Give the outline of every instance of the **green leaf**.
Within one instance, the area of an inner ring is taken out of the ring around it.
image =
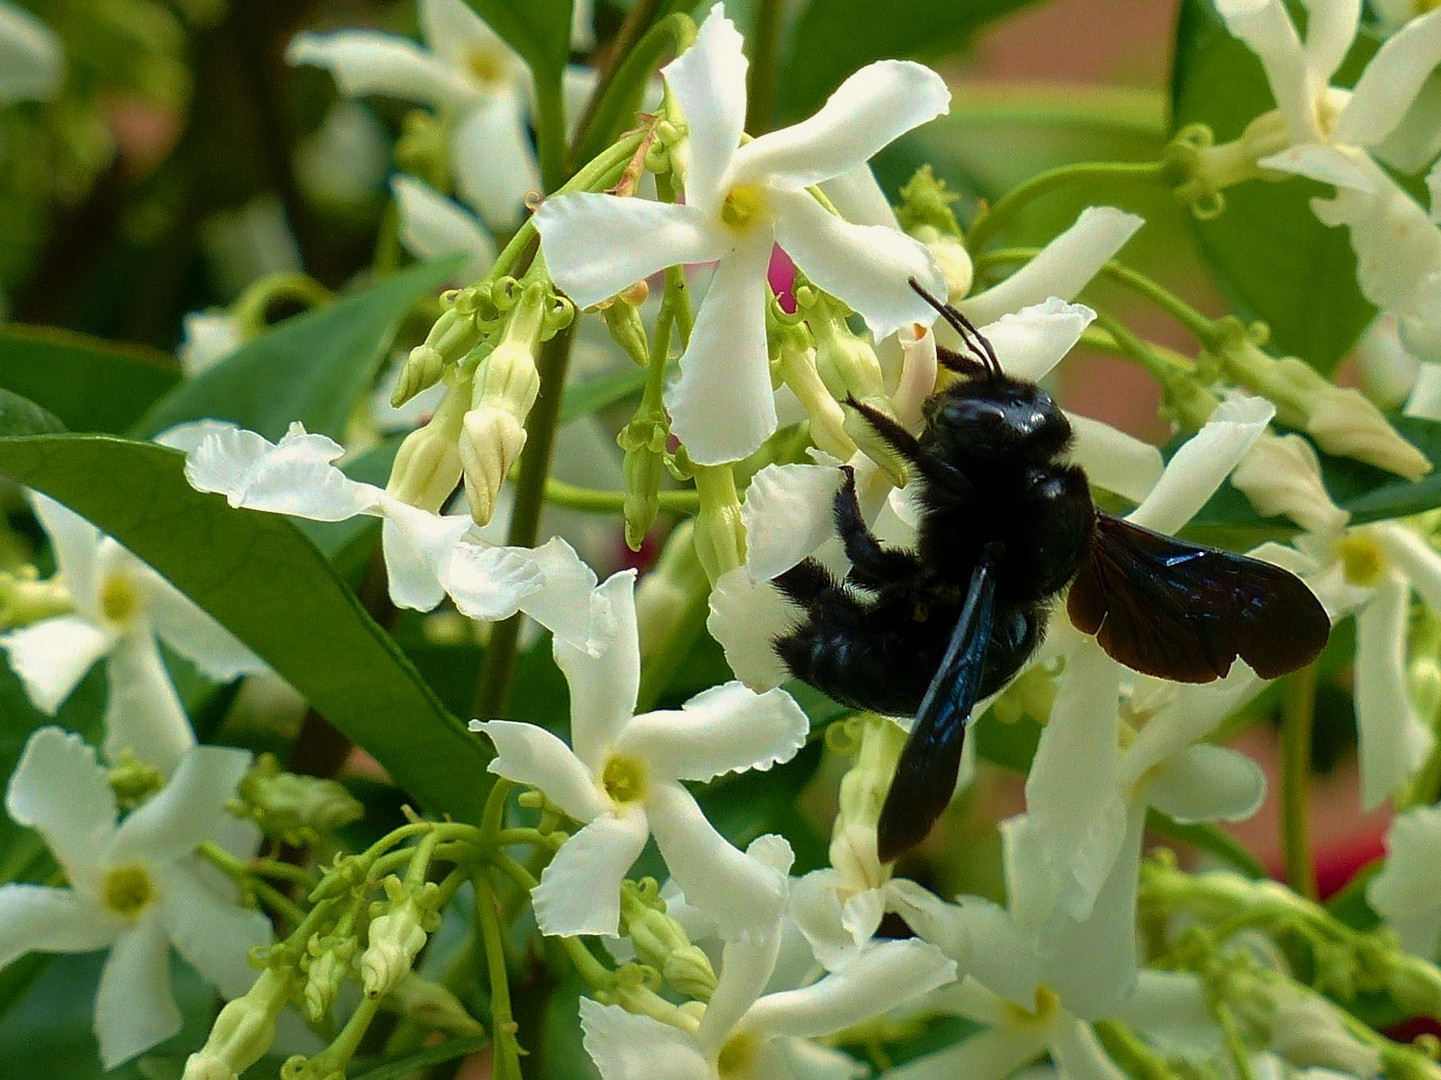
[[[0,472],[69,506],[145,560],[274,667],[347,737],[371,753],[405,791],[430,811],[478,821],[484,800],[486,751],[441,704],[387,634],[368,615],[318,551],[283,517],[230,508],[221,497],[194,491],[183,478],[183,454],[164,447],[103,436],[49,435],[0,439]]]
[[[778,106],[783,122],[790,122],[814,112],[848,76],[872,61],[893,58],[933,59],[958,50],[983,26],[1035,0],[910,0],[903,4],[876,3],[871,0],[809,0],[794,22],[781,71],[786,75],[778,84]]]
[[[1195,224],[1201,252],[1228,301],[1242,318],[1263,320],[1270,326],[1273,351],[1296,355],[1329,375],[1376,313],[1356,285],[1355,258],[1346,229],[1323,226],[1310,208],[1311,197],[1332,194],[1329,186],[1297,178],[1276,182],[1252,180],[1225,190],[1226,211],[1215,219]],[[1184,0],[1178,25],[1172,86],[1174,129],[1197,122],[1210,126],[1219,142],[1237,138],[1250,121],[1276,107],[1259,60],[1225,29],[1210,0]],[[1377,44],[1364,27],[1336,82],[1349,86]]]
[[[181,385],[156,403],[139,422],[135,433],[147,438],[179,423],[205,418],[232,421],[276,442],[294,420],[302,422],[307,430],[339,438],[357,403],[369,391],[386,348],[400,321],[420,297],[432,293],[460,267],[459,257],[452,257],[410,269],[345,299],[285,320],[220,363]]]
[[[164,354],[131,346],[122,346],[70,332],[36,327],[13,325],[0,327],[0,386],[28,398],[56,417],[69,430],[120,433],[130,428],[153,402],[180,383],[181,376],[174,360]]]
[[[64,424],[51,413],[29,399],[7,389],[0,389],[0,436],[37,433],[57,433],[65,430]]]
[[[643,390],[648,374],[646,370],[638,367],[625,369],[592,378],[565,386],[561,408],[560,422],[564,424],[639,394]]]
[[[565,68],[570,56],[571,0],[469,0],[470,5],[491,28],[528,62],[537,77],[545,75],[557,76]]]
[[[356,1080],[398,1080],[415,1072],[477,1052],[490,1044],[488,1036],[481,1035],[464,1038],[452,1039],[437,1046],[390,1060],[376,1067],[354,1075]]]

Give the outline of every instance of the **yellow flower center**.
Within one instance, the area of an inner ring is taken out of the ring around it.
[[[1361,534],[1350,534],[1335,543],[1334,553],[1341,563],[1346,581],[1353,586],[1366,587],[1375,585],[1381,578],[1386,568],[1385,556],[1374,538]]]
[[[145,910],[157,896],[152,879],[143,865],[126,865],[112,868],[105,876],[102,892],[105,906],[110,910],[125,918],[135,918]]]
[[[1038,986],[1035,992],[1035,1002],[1033,1010],[1028,1010],[1020,1005],[1008,1001],[1006,1008],[1015,1024],[1043,1024],[1049,1022],[1060,1009],[1060,1000],[1057,994],[1047,986],[1043,984]]]
[[[480,82],[489,86],[502,83],[506,74],[506,66],[503,56],[494,51],[481,48],[473,51],[466,57],[466,66],[470,73]]]
[[[760,1040],[756,1036],[742,1033],[734,1036],[724,1044],[717,1058],[717,1071],[720,1077],[740,1076],[748,1072],[760,1044]]]
[[[111,574],[104,579],[100,591],[100,607],[105,618],[111,622],[122,624],[131,620],[142,606],[140,595],[134,584],[128,576],[121,574]]]
[[[609,796],[617,805],[640,801],[645,796],[645,771],[643,763],[630,758],[617,755],[608,760],[602,773],[602,785]]]
[[[731,189],[721,206],[721,219],[727,226],[737,231],[743,231],[750,227],[765,211],[766,201],[763,189],[756,185],[742,184]]]

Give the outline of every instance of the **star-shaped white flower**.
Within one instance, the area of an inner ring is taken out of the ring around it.
[[[758,695],[735,682],[712,688],[689,700],[681,709],[633,715],[639,687],[640,657],[634,606],[634,573],[619,572],[599,588],[616,617],[616,634],[606,649],[594,657],[556,638],[553,652],[571,687],[571,747],[539,726],[506,720],[472,721],[472,728],[488,734],[498,751],[489,771],[538,789],[584,827],[562,845],[531,895],[537,920],[543,933],[617,935],[620,916],[620,883],[651,835],[688,900],[716,918],[726,939],[771,925],[784,902],[784,876],[762,871],[714,830],[681,780],[705,781],[726,773],[768,768],[790,759],[805,742],[809,722],[799,706],[781,689]]]
[[[490,622],[523,611],[545,627],[587,649],[597,649],[609,635],[615,617],[595,596],[596,576],[564,541],[556,538],[535,549],[497,546],[475,539],[470,515],[439,515],[410,505],[376,486],[352,480],[333,464],[345,449],[326,436],[308,433],[297,422],[276,445],[256,433],[213,422],[205,422],[190,429],[186,477],[197,490],[224,494],[231,506],[325,521],[340,521],[359,515],[379,517],[391,599],[397,607],[428,611],[449,594],[463,615]]]
[[[0,644],[35,705],[52,716],[91,667],[102,658],[107,660],[106,755],[114,759],[126,750],[169,774],[196,739],[162,660],[157,638],[191,661],[206,676],[221,682],[267,670],[267,665],[155,571],[112,538],[57,502],[35,492],[30,495],[37,518],[51,539],[59,577],[69,592],[75,610],[0,635]]]
[[[956,977],[956,965],[937,948],[917,939],[876,943],[862,952],[847,968],[801,988],[765,990],[774,983],[782,934],[777,921],[764,934],[725,946],[716,988],[695,1030],[685,1030],[584,998],[580,1004],[585,1047],[605,1080],[800,1080],[807,1077],[848,1078],[861,1074],[852,1058],[808,1040],[834,1033],[911,1004]],[[769,858],[767,869],[785,875],[789,858],[782,866]]]
[[[63,74],[64,58],[60,42],[47,26],[26,10],[4,0],[0,0],[0,106],[19,101],[48,99],[58,91]]]
[[[227,828],[226,803],[251,764],[250,753],[225,747],[190,747],[163,789],[121,822],[105,768],[80,737],[49,726],[33,734],[9,783],[5,808],[16,822],[39,830],[66,875],[69,889],[26,884],[0,886],[0,968],[31,951],[77,953],[109,949],[96,1000],[95,1028],[105,1069],[113,1068],[180,1031],[182,1019],[170,989],[170,946],[229,998],[246,992],[255,974],[246,961],[249,950],[270,940],[270,925],[263,914],[221,898],[203,876],[194,850]]]
[[[1371,906],[1400,937],[1403,946],[1408,952],[1427,960],[1434,960],[1441,948],[1441,892],[1436,889],[1436,872],[1441,863],[1441,806],[1417,806],[1397,814],[1386,834],[1387,859],[1381,871],[1367,885],[1367,899]]]
[[[490,233],[475,216],[422,181],[399,173],[391,179],[391,187],[399,216],[401,242],[408,252],[424,262],[455,254],[465,254],[469,260],[457,273],[457,280],[467,282],[477,280],[493,262],[496,252],[494,240]]]
[[[510,229],[519,224],[526,194],[540,188],[540,177],[528,130],[530,74],[523,60],[462,0],[419,0],[419,16],[425,49],[403,37],[370,31],[343,30],[328,34],[300,33],[285,53],[290,63],[324,67],[333,73],[343,95],[381,94],[437,107],[453,120],[452,166],[458,191],[495,228]]]
[[[709,465],[740,459],[758,447],[777,425],[766,343],[767,269],[773,246],[779,244],[814,284],[858,311],[878,340],[910,321],[929,321],[932,313],[906,283],[913,276],[934,292],[944,292],[943,278],[924,245],[891,228],[850,224],[829,213],[805,189],[859,166],[896,137],[947,110],[949,93],[939,76],[918,64],[896,61],[873,63],[849,78],[813,118],[742,144],[746,62],[740,35],[717,4],[700,29],[695,44],[661,72],[685,115],[685,203],[669,204],[591,193],[559,196],[544,202],[534,217],[553,278],[581,307],[593,305],[668,265],[718,262],[681,363],[681,377],[666,390],[674,431],[695,461]]]

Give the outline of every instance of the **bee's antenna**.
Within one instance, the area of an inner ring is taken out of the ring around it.
[[[913,290],[932,306],[943,319],[957,331],[966,346],[988,372],[993,380],[1003,377],[1003,370],[991,344],[958,309],[940,301],[912,277],[907,280]]]

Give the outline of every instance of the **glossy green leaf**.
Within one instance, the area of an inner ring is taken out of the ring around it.
[[[51,413],[30,399],[0,387],[0,436],[37,433],[57,433],[65,430],[65,425]]]
[[[437,290],[459,268],[458,256],[410,269],[352,296],[283,321],[218,364],[181,385],[156,403],[137,424],[136,433],[148,438],[178,423],[204,418],[233,421],[276,442],[293,421],[301,421],[308,430],[339,438],[357,403],[370,390],[386,347],[403,317],[418,299]]]
[[[1271,328],[1273,351],[1296,355],[1328,374],[1353,345],[1376,311],[1361,295],[1355,280],[1355,258],[1346,229],[1323,226],[1309,207],[1312,197],[1332,194],[1329,186],[1294,178],[1277,182],[1249,181],[1225,190],[1226,211],[1214,220],[1195,223],[1200,249],[1226,299],[1243,318],[1264,320]],[[1227,31],[1209,0],[1185,0],[1178,25],[1172,86],[1174,129],[1201,122],[1211,127],[1218,142],[1237,138],[1250,121],[1276,107],[1258,58]],[[1365,30],[1337,78],[1348,86],[1376,46]]]
[[[853,72],[873,61],[892,58],[932,59],[960,49],[981,27],[1035,0],[909,0],[902,4],[875,3],[871,0],[809,0],[793,24],[777,91],[780,117],[786,123],[810,114]]]
[[[147,561],[266,660],[342,732],[373,755],[418,803],[431,811],[477,821],[484,800],[486,754],[478,741],[445,709],[386,633],[372,620],[322,556],[287,520],[278,516],[230,508],[222,497],[193,491],[183,477],[183,455],[165,447],[102,436],[53,435],[0,439],[0,472],[71,507]]]
[[[132,427],[150,405],[178,384],[182,377],[174,360],[166,355],[132,346],[124,346],[69,332],[39,327],[12,325],[0,327],[0,386],[30,399],[56,417],[69,430],[120,433]]]
[[[559,75],[569,61],[570,51],[571,0],[469,0],[470,6],[518,53],[529,63],[537,74]]]
[[[637,367],[604,374],[566,385],[563,397],[560,419],[563,424],[640,394],[644,387],[648,375],[647,370]]]

